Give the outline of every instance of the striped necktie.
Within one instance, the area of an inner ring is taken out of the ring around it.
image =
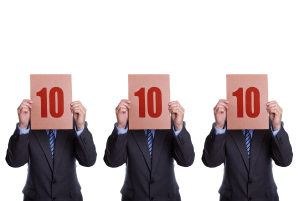
[[[54,155],[55,143],[55,135],[53,130],[49,130],[49,138],[50,148],[52,156],[52,159],[54,159]]]
[[[147,130],[147,140],[150,156],[151,160],[152,158],[152,151],[153,139],[153,135],[151,131],[152,130]]]
[[[250,154],[251,140],[251,135],[249,131],[250,130],[246,130],[244,131],[245,141],[246,147],[248,155],[248,158],[250,158]]]

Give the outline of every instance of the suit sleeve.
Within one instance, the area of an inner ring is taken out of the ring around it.
[[[292,147],[291,146],[287,132],[285,131],[283,127],[282,126],[279,132],[276,136],[272,136],[272,157],[276,165],[284,167],[288,166],[291,164],[293,157]]]
[[[105,162],[107,166],[112,167],[118,167],[126,163],[127,159],[127,137],[128,133],[120,135],[118,135],[118,132],[116,127],[115,127],[112,133],[109,137],[107,141],[104,158],[104,162]]]
[[[184,126],[178,136],[177,135],[176,137],[174,133],[171,134],[174,136],[173,146],[173,154],[176,161],[178,165],[182,166],[187,167],[192,165],[194,161],[195,155],[194,149],[189,132],[186,130],[185,126]]]
[[[85,127],[82,133],[78,136],[76,136],[75,145],[76,154],[76,158],[78,161],[80,165],[87,167],[93,166],[95,164],[97,156],[96,150],[92,135],[86,126]]]
[[[216,135],[215,130],[213,127],[210,133],[207,137],[205,141],[204,149],[203,151],[202,160],[205,166],[210,167],[216,167],[222,164],[225,160],[225,147],[226,133],[224,134]]]
[[[29,160],[29,150],[28,152],[29,136],[30,134],[21,135],[19,134],[19,130],[20,129],[16,128],[13,135],[10,138],[7,151],[6,157],[6,161],[9,166],[14,167],[20,167],[26,164]]]

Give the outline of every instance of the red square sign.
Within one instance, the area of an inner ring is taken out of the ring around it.
[[[31,129],[35,130],[42,129],[73,129],[73,121],[72,114],[70,109],[70,105],[72,101],[72,92],[71,75],[67,74],[67,75],[58,74],[60,75],[46,74],[42,75],[34,74],[30,75],[31,89],[31,100],[33,101],[32,105],[31,116]]]
[[[129,111],[129,129],[171,129],[171,123],[170,114],[168,110],[168,104],[170,101],[170,82],[169,75],[165,74],[147,75],[130,74],[128,77],[128,87],[129,99],[131,102],[131,107]]]
[[[266,108],[266,104],[268,101],[268,82],[267,75],[263,74],[251,74],[247,75],[229,74],[227,77],[227,99],[229,102],[227,113],[227,129],[269,129],[269,121],[268,114]]]

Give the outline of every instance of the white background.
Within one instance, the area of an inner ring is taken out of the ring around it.
[[[278,101],[284,111],[283,119],[293,147],[294,159],[292,165],[286,168],[281,168],[274,165],[274,174],[281,200],[286,201],[296,200],[299,196],[300,165],[299,160],[299,92],[300,81],[297,69],[300,65],[300,2],[291,0],[281,1],[276,0],[228,1],[220,0],[202,1],[155,0],[119,1],[61,1],[13,1],[3,0],[0,4],[0,60],[1,76],[0,81],[1,95],[0,176],[1,200],[11,201],[22,200],[22,189],[25,183],[27,167],[11,168],[5,162],[7,143],[14,130],[17,119],[17,108],[23,98],[29,98],[29,74],[34,73],[71,73],[73,77],[73,99],[82,101],[88,110],[87,119],[97,147],[98,157],[95,166],[88,168],[78,166],[78,175],[82,188],[84,200],[120,200],[120,191],[125,175],[125,166],[113,169],[105,166],[103,158],[106,141],[112,130],[115,119],[114,110],[120,99],[127,98],[127,73],[169,73],[171,77],[171,100],[179,100],[186,110],[185,120],[194,144],[196,155],[194,165],[188,168],[175,167],[182,199],[186,201],[218,201],[218,189],[222,181],[223,167],[208,169],[200,162],[205,138],[209,132],[214,119],[212,109],[220,97],[225,99],[225,74],[230,73],[267,73],[269,77],[269,99]]]

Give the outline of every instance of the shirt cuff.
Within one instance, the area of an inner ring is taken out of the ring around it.
[[[115,126],[118,132],[117,131],[118,135],[122,135],[127,133],[128,131],[128,126],[125,127],[125,129],[122,129],[117,127],[117,123],[116,122]]]
[[[19,123],[18,125],[19,133],[20,135],[29,134],[30,130],[30,125],[27,129],[23,129],[19,127]]]
[[[173,130],[176,137],[179,135],[182,130],[183,129],[181,129],[177,131],[176,131],[174,126],[173,125]]]
[[[274,131],[272,124],[271,126],[271,130],[274,137],[279,133],[280,129]]]
[[[225,134],[226,130],[226,126],[222,129],[216,128],[215,124],[213,124],[213,126],[215,130],[215,134],[218,135]]]
[[[78,131],[76,126],[75,129],[77,136],[80,136],[82,133],[84,129],[82,129]]]

